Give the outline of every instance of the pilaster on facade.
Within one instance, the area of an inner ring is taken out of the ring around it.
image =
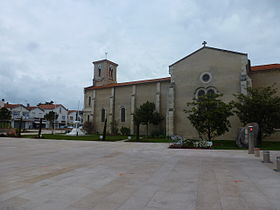
[[[111,91],[111,95],[109,99],[109,110],[108,123],[109,127],[108,125],[110,133],[114,132],[113,131],[114,115],[115,97],[115,88],[112,88]]]
[[[169,73],[171,77],[171,83],[175,83],[175,80],[173,72],[174,70],[174,66],[170,66],[169,69]]]
[[[161,89],[161,85],[159,81],[156,85],[156,96],[155,101],[156,99],[155,107],[157,112],[160,112],[160,103],[161,103],[160,99]]]
[[[134,114],[136,106],[136,85],[133,85],[132,88],[131,97],[130,95],[131,100],[130,98],[131,104],[130,120],[130,127],[131,135],[134,135]]]
[[[94,120],[95,114],[96,99],[96,91],[94,90],[93,89],[92,96],[91,111],[92,120]]]
[[[166,123],[166,135],[169,136],[170,136],[174,135],[175,125],[174,126],[175,118],[175,86],[172,82],[168,90],[168,100],[167,104]]]

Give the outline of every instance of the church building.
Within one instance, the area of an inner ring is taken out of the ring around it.
[[[280,64],[275,64],[256,66],[251,66],[248,54],[205,46],[203,47],[170,65],[169,70],[170,77],[119,83],[117,81],[117,70],[118,64],[106,59],[92,62],[94,66],[93,81],[92,86],[84,88],[84,122],[92,122],[96,132],[102,133],[104,125],[105,119],[107,119],[108,133],[112,133],[114,125],[119,131],[121,127],[129,128],[132,135],[135,134],[135,127],[133,117],[136,108],[148,101],[154,103],[157,111],[163,115],[164,119],[160,125],[151,126],[150,134],[157,133],[168,136],[179,135],[189,138],[197,138],[198,134],[189,121],[185,112],[187,102],[191,102],[193,98],[209,93],[223,93],[222,99],[227,102],[235,99],[234,94],[239,93],[247,94],[247,87],[258,87],[271,85],[275,83],[275,87],[280,88]],[[220,138],[224,139],[234,139],[241,124],[236,115],[230,118],[231,124],[231,128],[229,132]],[[145,134],[145,126],[140,126],[140,134]]]

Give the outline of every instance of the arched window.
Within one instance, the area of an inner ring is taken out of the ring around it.
[[[90,116],[88,114],[87,116],[87,120],[89,123],[90,119]]]
[[[211,86],[206,88],[201,87],[196,90],[195,93],[195,97],[198,98],[207,94],[208,95],[218,94],[216,93],[218,92],[215,87]]]
[[[213,89],[208,89],[207,92],[208,95],[212,95],[215,94],[215,90]]]
[[[98,68],[97,66],[98,70],[98,77],[101,77],[101,71],[102,67],[101,64],[98,64]]]
[[[91,97],[89,95],[88,100],[88,106],[91,106]]]
[[[206,92],[205,88],[198,88],[195,92],[195,97],[198,98],[205,95],[206,93]]]
[[[207,89],[207,94],[211,95],[219,93],[218,92],[216,88],[214,88],[216,87],[211,86],[207,87],[206,91]]]
[[[123,106],[121,109],[121,122],[125,122],[125,109]]]
[[[106,112],[104,108],[102,108],[101,113],[101,122],[105,122],[105,120]]]

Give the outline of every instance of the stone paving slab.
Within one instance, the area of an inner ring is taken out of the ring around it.
[[[53,140],[45,140],[6,138],[0,138],[0,210],[43,210],[47,209],[58,210],[87,210],[91,209],[104,210],[116,209],[123,210],[157,210],[161,209],[168,210],[221,209],[225,210],[248,209],[269,209],[280,210],[280,173],[272,170],[275,163],[267,164],[262,163],[261,159],[247,154],[247,151],[197,150],[170,150],[166,144],[115,142],[97,142]],[[280,155],[280,152],[273,151],[271,160]]]

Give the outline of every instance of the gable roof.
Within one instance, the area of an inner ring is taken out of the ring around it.
[[[14,108],[21,106],[25,108],[26,108],[24,105],[20,104],[4,104],[4,107],[7,108],[13,109]]]
[[[204,49],[209,49],[219,51],[230,53],[242,55],[247,55],[247,53],[244,53],[233,51],[222,49],[211,47],[206,46],[201,48],[200,48],[192,53],[186,56],[181,59],[170,65],[168,66],[170,67],[189,57]]]
[[[147,80],[143,80],[128,82],[118,83],[114,83],[106,85],[100,86],[90,86],[85,88],[85,90],[91,90],[107,88],[116,87],[126,86],[140,84],[152,83],[156,82],[169,81],[171,80],[171,77],[167,77],[163,78],[153,79]]]
[[[27,106],[29,107],[25,107],[30,111],[33,110],[37,108],[43,111],[45,111],[43,109],[37,106]]]
[[[62,107],[66,110],[68,110],[61,104],[40,104],[38,107],[42,109],[54,109],[61,106]]]
[[[265,64],[267,65],[263,65],[251,66],[251,68],[250,72],[255,72],[253,73],[257,72],[270,71],[276,70],[280,70],[280,64]]]

